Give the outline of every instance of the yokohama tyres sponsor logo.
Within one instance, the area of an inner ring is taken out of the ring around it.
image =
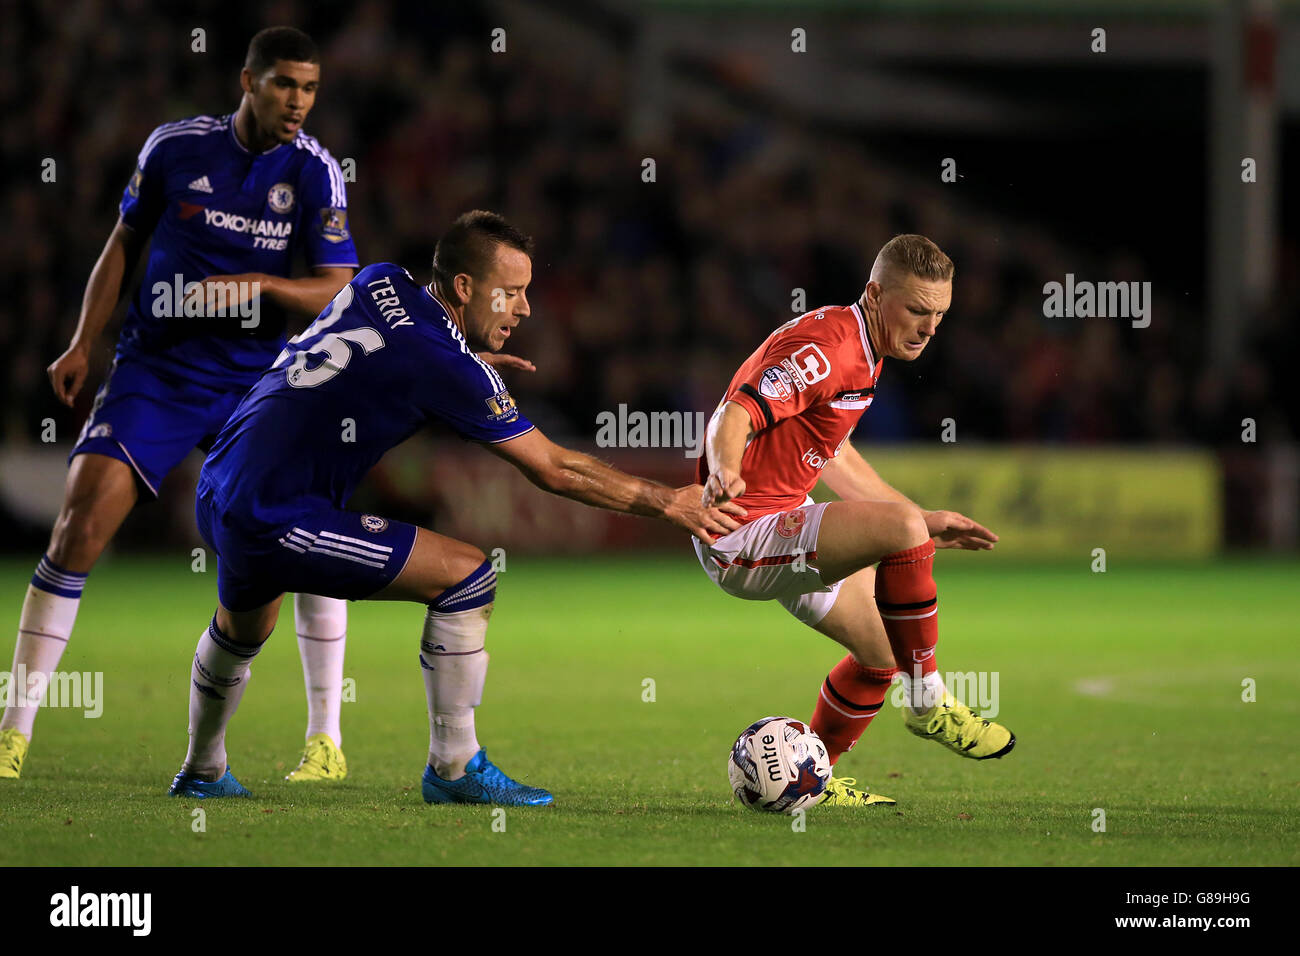
[[[250,218],[240,215],[204,208],[203,211],[205,224],[235,232],[258,236],[285,238],[291,235],[293,223],[288,221],[278,222]]]

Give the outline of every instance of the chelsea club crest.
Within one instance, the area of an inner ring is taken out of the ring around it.
[[[294,188],[289,183],[277,183],[268,192],[268,204],[275,213],[286,214],[293,209],[295,199]]]

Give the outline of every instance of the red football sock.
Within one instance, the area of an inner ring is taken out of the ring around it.
[[[864,667],[850,653],[833,668],[823,684],[810,727],[819,735],[827,747],[832,765],[857,742],[880,708],[897,669]]]
[[[936,670],[935,649],[938,637],[937,614],[937,591],[932,572],[935,548],[932,540],[921,545],[885,556],[877,567],[875,589],[877,604],[897,665],[908,679],[917,680]]]

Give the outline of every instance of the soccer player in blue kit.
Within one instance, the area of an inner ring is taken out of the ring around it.
[[[70,459],[64,503],[22,606],[13,671],[47,675],[54,671],[71,634],[87,575],[141,495],[156,498],[161,481],[196,445],[205,451],[240,399],[284,345],[287,312],[314,317],[351,278],[359,261],[348,230],[344,178],[338,162],[301,128],[315,101],[320,72],[316,47],[310,38],[292,27],[264,29],[252,39],[240,78],[243,96],[237,112],[226,116],[199,116],[159,126],[146,140],[120,206],[120,218],[90,276],[73,342],[48,371],[57,396],[70,407],[86,379],[90,354],[150,236],[152,244],[144,280],[129,305],[112,365]],[[347,606],[340,600],[299,594],[294,605],[309,700],[308,745],[294,779],[336,779],[345,775],[338,716]],[[20,696],[0,720],[0,778],[19,778],[40,699],[40,692]],[[302,252],[312,273],[289,279],[295,255]]]
[[[282,594],[307,588],[339,598],[411,601],[427,605],[418,654],[427,694],[431,738],[421,791],[427,803],[549,804],[551,793],[513,781],[489,761],[475,734],[474,709],[481,701],[488,661],[484,638],[495,595],[495,572],[478,547],[403,522],[343,510],[356,485],[383,454],[431,421],[440,421],[516,466],[540,488],[596,507],[664,519],[707,541],[740,526],[732,517],[746,512],[732,503],[705,508],[698,485],[675,489],[620,472],[590,456],[555,445],[521,414],[499,376],[476,352],[497,352],[529,312],[525,291],[531,280],[531,240],[495,213],[476,211],[462,215],[436,244],[432,283],[421,287],[402,267],[381,263],[364,268],[302,334],[295,337],[234,410],[203,466],[195,499],[199,531],[219,557],[218,605],[211,623],[200,637],[192,666],[188,753],[169,793],[189,797],[248,796],[228,768],[224,734],[246,686],[249,665],[274,628]],[[343,441],[343,419],[351,419],[350,441]]]

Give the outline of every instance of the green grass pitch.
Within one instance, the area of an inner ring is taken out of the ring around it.
[[[799,833],[787,817],[753,814],[731,802],[725,772],[727,749],[742,727],[768,713],[810,717],[820,680],[841,654],[828,640],[791,620],[778,606],[730,600],[708,582],[687,550],[679,558],[509,559],[488,639],[492,662],[478,729],[490,754],[509,774],[554,791],[555,806],[530,810],[426,806],[418,790],[427,741],[424,694],[416,660],[422,609],[414,605],[352,604],[346,671],[357,691],[342,716],[351,777],[337,786],[294,786],[281,780],[296,761],[306,714],[290,606],[262,656],[228,738],[232,766],[255,800],[179,801],[163,795],[185,752],[188,662],[213,606],[216,575],[192,573],[188,562],[111,556],[91,576],[75,634],[60,669],[104,672],[104,712],[97,720],[68,709],[43,710],[22,781],[0,781],[0,865],[370,864],[1281,865],[1300,863],[1300,771],[1295,722],[1300,716],[1297,563],[1238,560],[1183,566],[1033,567],[956,553],[939,556],[941,671],[997,671],[1001,719],[1019,736],[1015,752],[1002,761],[970,762],[908,734],[889,705],[839,769],[900,800],[896,808],[810,810]],[[0,562],[0,620],[10,641],[33,560]],[[1255,680],[1255,702],[1242,701],[1244,679]],[[1095,809],[1105,810],[1105,832],[1094,831]],[[195,832],[197,806],[206,812],[206,830]],[[654,702],[644,701],[646,678],[654,680]]]

